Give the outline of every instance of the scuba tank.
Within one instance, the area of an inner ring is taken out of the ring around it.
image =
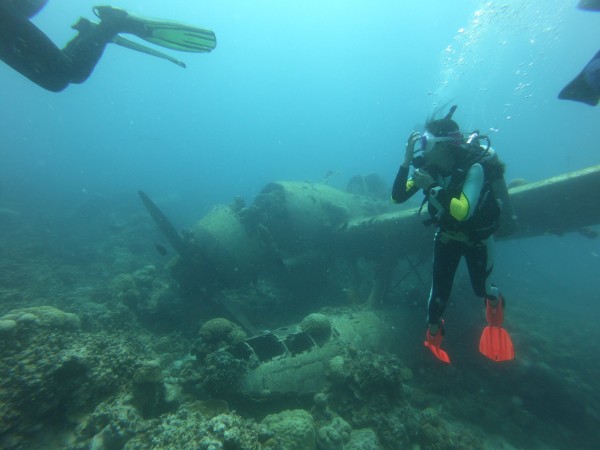
[[[480,134],[479,130],[475,130],[466,138],[466,144],[475,151],[480,152],[480,156],[475,160],[485,166],[495,169],[486,170],[487,180],[500,210],[499,226],[495,234],[505,236],[516,231],[516,215],[510,197],[504,175],[504,165],[499,159],[497,155],[491,147],[491,141],[488,135]]]

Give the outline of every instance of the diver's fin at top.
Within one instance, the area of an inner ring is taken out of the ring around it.
[[[600,99],[600,95],[593,90],[586,82],[584,74],[581,73],[562,89],[557,97],[562,100],[570,100],[580,102],[592,106],[596,106]]]
[[[133,34],[147,41],[160,46],[180,51],[202,53],[209,52],[216,47],[216,37],[213,31],[175,22],[145,18],[122,9],[106,6],[97,6],[92,10],[106,24],[114,27],[117,33],[124,33]]]
[[[600,11],[600,0],[580,0],[577,6],[578,9],[590,11]]]
[[[600,89],[590,84],[590,81],[600,83],[600,50],[578,75],[568,84],[562,89],[558,96],[558,99],[578,101],[595,107],[600,101]]]
[[[158,51],[135,42],[129,40],[119,35],[115,35],[112,40],[112,42],[123,47],[127,48],[166,60],[175,64],[183,68],[186,68],[186,64],[182,61],[175,58],[171,56]]]

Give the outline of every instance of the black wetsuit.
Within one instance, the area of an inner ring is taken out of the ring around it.
[[[448,177],[434,177],[437,182],[428,192],[428,209],[437,226],[434,242],[432,285],[428,305],[428,324],[438,324],[443,313],[450,295],[456,270],[461,257],[465,257],[473,289],[477,296],[495,299],[499,296],[498,289],[487,281],[493,269],[494,253],[494,241],[492,233],[497,227],[497,213],[485,207],[481,208],[483,201],[495,202],[494,198],[484,199],[484,195],[492,195],[486,189],[484,181],[484,171],[482,165],[477,163]],[[392,192],[392,200],[401,204],[420,190],[408,176],[409,169],[401,166],[395,180]]]
[[[61,50],[40,30],[28,19],[45,5],[45,1],[37,2],[38,6],[33,10],[25,10],[21,4],[22,0],[0,0],[0,59],[13,68],[40,86],[48,90],[56,92],[63,90],[71,83],[82,83],[89,77],[102,54],[106,45],[115,36],[115,31],[102,23],[98,25],[84,20],[80,23],[79,34],[73,39]]]

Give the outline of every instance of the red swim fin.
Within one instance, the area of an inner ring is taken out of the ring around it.
[[[499,300],[494,307],[491,300],[486,297],[486,318],[489,324],[483,331],[480,341],[479,349],[482,354],[491,359],[497,362],[512,360],[515,355],[512,341],[507,331],[501,327],[503,322],[505,302],[504,298],[500,293]]]
[[[426,339],[423,344],[431,351],[436,358],[445,363],[450,364],[450,360],[449,356],[445,351],[441,349],[441,345],[445,333],[444,330],[444,321],[442,320],[439,328],[437,333],[432,336],[428,328],[426,334]]]
[[[497,362],[507,361],[514,359],[515,355],[513,344],[508,332],[504,328],[493,326],[488,326],[484,328],[480,341],[479,351],[485,356]]]
[[[445,363],[450,364],[450,358],[448,354],[443,350],[439,347],[434,345],[427,341],[425,341],[424,344],[433,354],[436,358]]]

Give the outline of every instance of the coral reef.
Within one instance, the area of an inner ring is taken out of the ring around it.
[[[50,306],[40,306],[42,307],[25,308],[14,310],[3,316],[0,320],[9,323],[12,329],[14,323],[14,332],[20,334],[17,340],[25,339],[31,334],[31,330],[36,328],[51,329],[56,332],[65,331],[77,331],[80,327],[80,322],[78,316],[74,314],[64,312]]]
[[[155,233],[135,213],[126,220],[112,220],[108,202],[93,203],[69,216],[80,221],[103,207],[101,226],[60,223],[60,232],[34,231],[23,216],[0,237],[0,447],[4,449],[42,448],[93,449],[310,449],[327,450],[521,448],[592,448],[600,419],[597,383],[599,370],[588,358],[593,352],[594,330],[569,326],[542,309],[510,303],[510,327],[519,346],[519,357],[512,365],[487,365],[479,359],[471,339],[479,333],[481,313],[468,302],[469,313],[454,304],[452,313],[464,319],[463,326],[453,326],[447,340],[457,361],[450,367],[439,367],[422,348],[422,320],[426,285],[411,262],[394,267],[392,290],[382,293],[381,311],[352,306],[341,320],[335,306],[344,301],[343,289],[356,288],[357,298],[366,298],[377,265],[368,259],[333,261],[319,248],[296,255],[272,247],[274,273],[254,279],[247,285],[224,290],[217,284],[190,294],[168,274],[173,262],[155,252]],[[278,342],[275,331],[282,330],[282,337],[295,334],[298,326],[319,344],[274,354],[269,361],[241,360],[222,349],[245,341],[246,331],[222,316],[229,313],[214,306],[224,298],[261,330]],[[259,366],[273,371],[289,390],[242,389]],[[334,202],[320,214],[332,224],[343,211]],[[470,287],[467,279],[458,277],[453,290],[465,298]],[[554,332],[530,327],[542,315]],[[386,315],[387,320],[366,321],[363,312]],[[315,351],[330,351],[325,358],[303,358]],[[240,214],[249,211],[239,202],[234,206]],[[299,379],[308,387],[304,392],[294,385]],[[288,243],[304,250],[305,241]],[[308,384],[313,374],[319,374],[318,383]],[[293,237],[283,225],[278,232]],[[301,212],[313,207],[309,200]],[[192,271],[190,281],[199,279]]]
[[[91,334],[81,331],[78,316],[50,307],[34,307],[14,310],[3,316],[1,320],[9,325],[10,332],[2,334],[0,350],[0,447],[7,448],[18,447],[51,429],[69,427],[72,419],[84,413],[106,398],[116,395],[129,384],[138,363],[136,358],[153,357],[146,349],[147,344],[126,335],[97,333]]]
[[[206,392],[212,392],[213,395],[227,396],[229,394],[236,394],[246,372],[248,368],[246,362],[235,358],[225,351],[218,351],[207,356],[201,369],[203,380],[203,385]]]
[[[200,361],[208,355],[218,350],[241,342],[247,338],[246,333],[237,325],[225,318],[214,318],[203,324],[198,333],[198,338],[194,345],[194,352]]]
[[[325,450],[344,450],[346,444],[348,444],[351,438],[352,429],[350,425],[340,417],[334,417],[330,423],[319,428],[317,434],[317,448]]]
[[[252,450],[261,448],[257,426],[251,421],[246,420],[234,413],[224,413],[211,418],[207,417],[196,411],[191,410],[186,407],[182,407],[175,413],[163,417],[161,422],[150,430],[133,438],[127,442],[126,449],[180,449],[193,448],[203,450],[238,450],[245,449]]]
[[[163,376],[160,363],[154,359],[150,361],[144,361],[135,371],[133,375],[132,386],[132,403],[145,418],[152,417],[156,417],[163,412],[165,412],[169,407],[167,400],[167,390],[163,380]]]
[[[129,308],[147,328],[161,330],[181,330],[186,321],[181,320],[185,317],[184,310],[186,306],[178,294],[175,288],[160,275],[154,265],[148,265],[131,273],[122,273],[113,278],[109,284],[110,295]]]
[[[351,435],[349,443],[344,446],[344,450],[379,450],[382,448],[379,443],[376,433],[371,429],[366,429],[354,430]]]
[[[265,449],[307,450],[312,450],[316,449],[316,432],[313,418],[306,410],[287,410],[279,413],[267,415],[261,422],[273,433],[273,437],[263,444]]]
[[[331,335],[332,327],[331,321],[328,316],[320,313],[312,313],[305,317],[301,322],[299,326],[301,330],[310,334],[317,343],[321,344],[327,341]]]
[[[84,416],[77,428],[75,436],[75,448],[88,448],[96,450],[119,448],[123,448],[129,441],[154,429],[156,425],[155,421],[145,421],[134,406],[127,403],[126,398],[119,398],[98,404],[91,414]]]
[[[328,374],[331,380],[331,395],[343,403],[366,399],[377,403],[381,406],[389,405],[399,401],[403,398],[402,375],[407,373],[399,360],[391,355],[382,355],[367,351],[357,351],[350,349],[346,356],[335,356],[330,362]]]

